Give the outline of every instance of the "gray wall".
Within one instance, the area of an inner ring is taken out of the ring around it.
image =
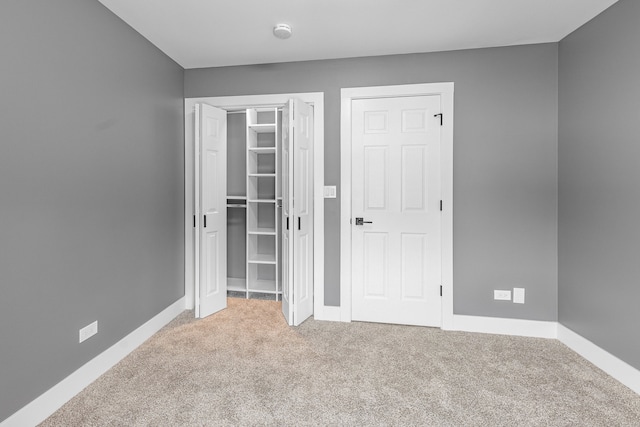
[[[3,0],[0,4],[0,406],[0,422],[180,298],[184,294],[183,265],[183,70],[95,0]],[[98,319],[99,334],[78,345],[78,329]]]
[[[640,370],[640,342],[638,338],[640,287],[640,88],[640,3],[636,0],[622,0],[596,18],[560,42],[559,146],[559,319],[561,323]]]
[[[246,176],[246,115],[241,113],[227,114],[227,195],[246,196],[247,181]],[[231,278],[246,278],[246,209],[240,208],[227,208],[227,276]]]
[[[454,189],[454,254],[455,312],[461,314],[548,320],[557,318],[557,44],[538,45],[451,52],[188,70],[185,71],[185,97],[194,97],[320,91],[325,93],[325,184],[339,186],[340,156],[340,88],[349,87],[455,81]],[[325,296],[327,305],[339,305],[339,200],[327,199],[325,211]],[[526,305],[493,300],[492,289],[526,287]]]

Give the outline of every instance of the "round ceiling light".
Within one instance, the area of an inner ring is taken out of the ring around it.
[[[277,38],[282,39],[288,39],[292,34],[292,30],[290,25],[286,24],[278,24],[273,28],[273,33]]]

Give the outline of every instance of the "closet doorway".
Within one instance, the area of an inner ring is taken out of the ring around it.
[[[204,317],[226,307],[227,290],[238,296],[257,296],[282,301],[283,314],[289,325],[297,325],[314,313],[321,314],[324,306],[324,217],[323,188],[324,117],[323,92],[290,94],[196,98],[185,98],[185,293],[187,308],[195,309],[196,317]],[[247,136],[239,142],[240,133]]]

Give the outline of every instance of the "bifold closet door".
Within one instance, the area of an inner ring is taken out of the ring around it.
[[[227,264],[226,259],[227,241],[227,212],[226,208],[227,170],[226,148],[227,144],[227,132],[226,111],[204,104],[197,104],[195,118],[195,182],[196,198],[195,214],[197,219],[195,237],[196,305],[196,317],[203,318],[227,307]]]
[[[312,107],[299,100],[290,100],[283,110],[282,167],[282,192],[283,196],[282,223],[283,242],[282,267],[283,286],[282,311],[289,325],[299,325],[313,314],[313,139],[313,114]]]

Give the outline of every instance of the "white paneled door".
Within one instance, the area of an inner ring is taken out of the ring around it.
[[[293,324],[293,289],[291,283],[293,276],[293,263],[291,257],[293,250],[293,230],[290,223],[293,217],[293,209],[292,205],[293,195],[293,185],[292,172],[293,174],[292,139],[293,126],[292,119],[292,104],[290,100],[283,109],[282,116],[282,142],[281,159],[282,210],[281,225],[282,235],[282,259],[281,263],[282,279],[282,312],[289,326]]]
[[[289,325],[299,325],[313,314],[313,166],[313,114],[312,107],[299,100],[289,100],[283,111],[282,185],[283,191],[282,226],[283,232],[282,283],[283,287],[282,310]]]
[[[196,169],[196,192],[196,215],[198,222],[196,237],[196,272],[196,290],[199,290],[196,303],[197,317],[205,317],[226,308],[227,302],[227,264],[226,260],[227,240],[226,186],[227,170],[226,147],[227,142],[226,111],[204,104],[197,104],[196,109],[195,139]]]
[[[352,100],[352,314],[353,320],[428,326],[441,326],[441,219],[440,204],[441,196],[440,173],[441,107],[439,95],[427,96],[367,99]]]

